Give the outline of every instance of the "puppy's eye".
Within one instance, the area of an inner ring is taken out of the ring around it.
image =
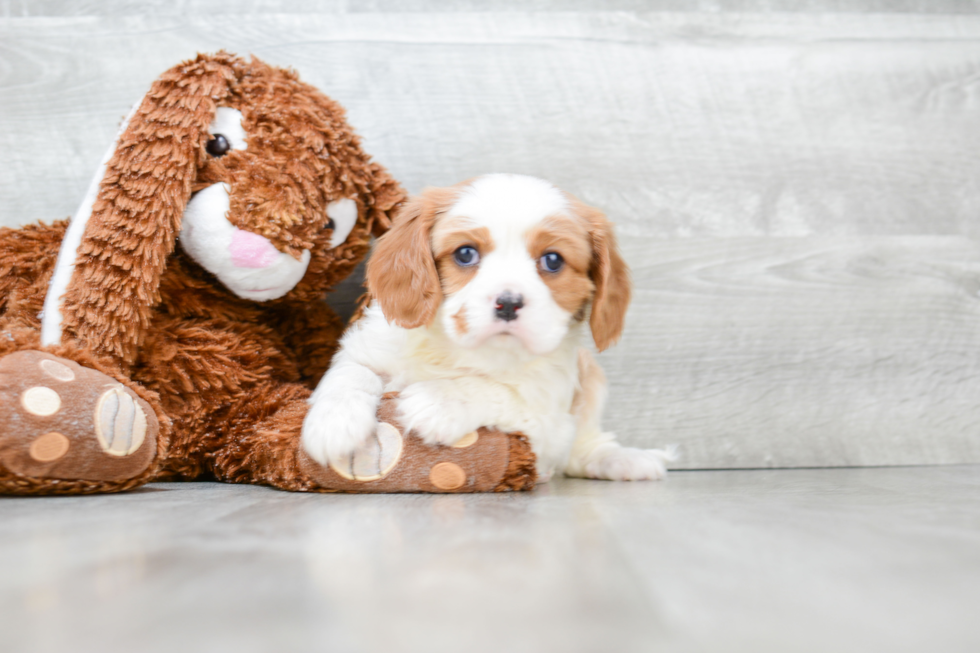
[[[457,264],[463,267],[467,267],[475,265],[478,263],[480,258],[479,253],[473,246],[460,246],[454,253],[454,258]]]
[[[231,150],[231,144],[225,136],[221,134],[215,134],[208,142],[206,145],[206,151],[211,155],[217,157],[221,157]]]
[[[564,260],[561,255],[555,252],[548,252],[539,258],[539,263],[542,269],[548,272],[558,272],[564,265]]]

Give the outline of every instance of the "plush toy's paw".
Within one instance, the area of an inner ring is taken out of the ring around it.
[[[19,351],[0,359],[0,466],[21,477],[81,481],[117,482],[131,479],[146,471],[155,456],[158,422],[152,408],[134,393],[111,377],[68,360],[41,351]]]
[[[398,422],[396,394],[384,396],[377,412],[376,429],[364,443],[346,458],[323,464],[316,461],[305,451],[299,453],[300,468],[323,490],[349,492],[478,492],[530,490],[535,486],[535,456],[526,438],[518,434],[506,434],[483,427],[459,438],[453,447],[427,445],[416,435],[407,433]]]
[[[602,444],[590,454],[584,466],[584,477],[588,478],[621,481],[654,480],[662,479],[666,474],[666,464],[676,459],[676,452],[670,448],[664,450],[623,447],[616,443]]]
[[[481,425],[474,415],[473,407],[455,395],[452,382],[440,380],[420,382],[410,385],[401,392],[398,402],[398,418],[407,430],[416,432],[426,444],[456,445],[465,435],[473,432]]]
[[[304,421],[301,439],[303,448],[309,456],[322,465],[347,462],[354,453],[365,445],[378,428],[376,416],[376,401],[372,406],[365,402],[334,401],[329,399],[320,399],[310,403],[310,409]]]

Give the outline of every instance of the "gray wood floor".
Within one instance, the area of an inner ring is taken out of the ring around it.
[[[680,444],[682,468],[708,468],[980,462],[980,403],[976,402],[980,270],[980,161],[976,146],[980,132],[980,2],[884,2],[730,0],[688,3],[671,0],[452,2],[377,0],[365,3],[271,0],[179,2],[0,1],[0,145],[5,161],[0,181],[0,225],[66,217],[73,211],[121,117],[158,73],[198,51],[229,50],[289,66],[346,105],[369,150],[413,191],[492,171],[522,172],[547,178],[605,210],[616,221],[639,287],[624,342],[601,357],[613,385],[608,426],[633,445]],[[359,289],[348,283],[333,301],[346,308]]]
[[[119,496],[0,500],[0,650],[22,653],[196,651],[250,653],[314,651],[349,652],[622,652],[893,653],[932,651],[972,653],[980,649],[977,609],[980,604],[980,465],[902,468],[677,472],[660,484],[562,480],[529,494],[461,496],[359,496],[290,494],[257,487],[210,484],[159,484]]]

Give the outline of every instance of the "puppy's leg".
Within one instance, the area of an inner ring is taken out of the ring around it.
[[[441,379],[418,382],[408,386],[400,393],[399,406],[399,417],[406,431],[413,430],[428,444],[452,445],[466,435],[482,426],[492,427],[497,425],[499,416],[515,413],[514,398],[509,390],[488,380],[475,377],[463,377],[455,379]]]
[[[342,349],[336,355],[332,365],[309,399],[310,409],[303,423],[302,446],[313,459],[324,465],[332,461],[345,460],[377,430],[376,414],[383,391],[383,380],[372,370],[356,361],[347,350]]]
[[[623,447],[617,442],[614,434],[601,431],[601,419],[607,395],[607,385],[605,375],[588,350],[581,349],[578,360],[580,388],[573,401],[572,412],[577,422],[577,434],[565,472],[567,476],[612,480],[650,480],[663,478],[666,472],[666,464],[676,458],[673,450],[642,449]]]

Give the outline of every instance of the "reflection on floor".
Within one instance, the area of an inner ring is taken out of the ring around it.
[[[980,466],[876,469],[676,472],[664,483],[621,484],[563,479],[524,495],[428,496],[295,495],[257,487],[210,484],[159,484],[120,496],[0,500],[0,649],[12,651],[315,651],[596,651],[980,651]]]

